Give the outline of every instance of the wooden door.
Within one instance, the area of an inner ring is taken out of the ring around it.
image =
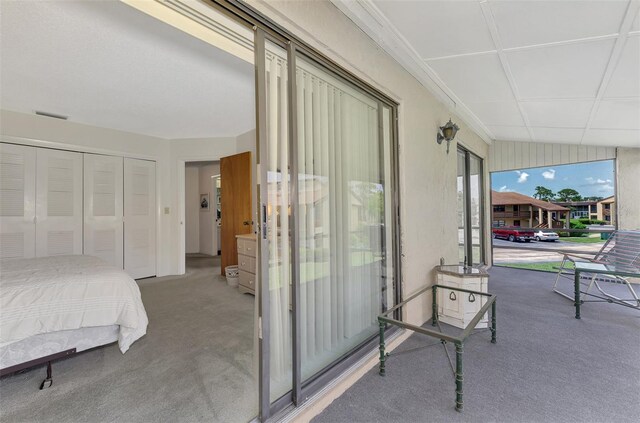
[[[84,254],[98,257],[119,269],[123,269],[123,158],[119,157],[93,154],[84,154]]]
[[[156,163],[152,161],[124,158],[124,268],[131,277],[137,279],[156,275]]]
[[[0,143],[0,258],[31,258],[35,256],[35,215],[36,203],[35,199],[36,191],[36,148],[24,146]]]
[[[58,255],[83,254],[83,155],[80,153],[41,148],[37,148],[36,154],[37,169],[36,174],[36,257],[44,257]]]
[[[252,192],[251,152],[245,152],[235,155],[221,158],[220,164],[221,194],[221,271],[224,276],[226,266],[237,265],[237,250],[236,235],[252,233],[252,206],[251,202]]]

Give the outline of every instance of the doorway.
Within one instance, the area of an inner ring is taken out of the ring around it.
[[[215,185],[219,182],[220,164],[217,160],[206,162],[187,162],[185,166],[185,202],[184,206],[185,212],[185,252],[187,257],[194,256],[216,257],[220,255],[219,230],[219,221],[220,208],[217,202],[219,188]]]

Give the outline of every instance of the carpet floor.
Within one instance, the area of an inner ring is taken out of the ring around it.
[[[135,342],[124,356],[114,344],[88,351],[55,363],[53,368],[54,386],[41,391],[37,388],[47,372],[43,366],[0,379],[0,421],[5,422],[135,422],[180,421],[247,422],[257,414],[257,383],[253,375],[254,296],[239,294],[237,288],[229,287],[220,273],[219,260],[204,256],[189,256],[187,260],[187,272],[184,276],[155,278],[139,281],[143,301],[150,321],[146,336]]]
[[[640,311],[604,303],[587,303],[582,308],[582,320],[575,320],[572,303],[551,291],[555,275],[541,272],[494,267],[490,273],[489,290],[497,295],[497,344],[491,344],[489,333],[474,335],[465,343],[464,360],[464,410],[461,414],[454,410],[455,391],[454,378],[441,345],[388,357],[385,378],[380,377],[375,367],[314,419],[314,423],[353,422],[637,422],[640,415]],[[434,343],[435,339],[415,333],[398,348],[397,352]]]

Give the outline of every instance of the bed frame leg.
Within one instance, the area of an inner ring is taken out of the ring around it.
[[[47,376],[43,381],[40,386],[40,390],[42,390],[51,387],[53,383],[52,376],[52,368],[51,361],[47,361]]]

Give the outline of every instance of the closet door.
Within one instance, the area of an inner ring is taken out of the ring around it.
[[[156,275],[156,201],[155,162],[124,158],[124,268],[135,279]]]
[[[123,268],[123,157],[118,157],[90,154],[84,154],[84,254],[98,257],[119,268]]]
[[[38,148],[37,152],[36,193],[36,257],[73,254],[82,254],[83,250],[82,242],[83,220],[82,216],[83,194],[82,190],[83,162],[81,153]]]
[[[35,223],[36,149],[31,147],[0,143],[0,258],[30,258],[35,256]]]

